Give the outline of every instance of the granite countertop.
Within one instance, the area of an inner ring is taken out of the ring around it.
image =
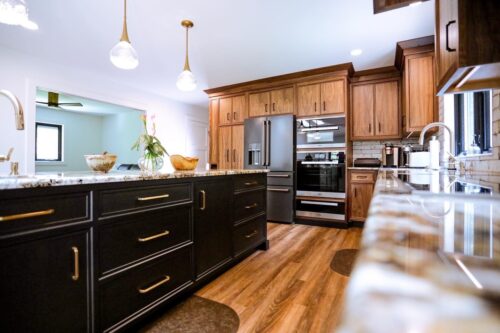
[[[494,177],[468,175],[464,177],[456,177],[445,172],[432,172],[425,170],[380,170],[368,216],[363,233],[360,252],[350,279],[346,293],[345,314],[337,332],[500,332],[500,196],[495,189],[499,179]],[[465,180],[470,181],[479,179],[481,187],[486,184],[493,186],[487,188],[456,185]]]
[[[153,175],[143,173],[139,171],[112,171],[108,173],[84,172],[46,173],[39,173],[31,175],[16,177],[4,176],[0,176],[0,190],[26,188],[72,185],[85,184],[91,184],[117,182],[131,181],[154,180],[183,178],[217,176],[245,174],[266,173],[268,170],[255,170],[234,169],[230,170],[187,171],[165,172],[160,172]]]
[[[358,167],[352,166],[347,168],[350,170],[362,170],[377,171],[381,168],[379,167]]]

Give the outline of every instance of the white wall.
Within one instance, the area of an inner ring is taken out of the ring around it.
[[[9,101],[0,95],[0,154],[5,154],[10,146],[14,148],[13,160],[20,162],[20,173],[33,173],[35,169],[34,156],[34,131],[36,104],[35,105],[36,87],[121,105],[141,110],[145,110],[150,114],[156,114],[157,128],[157,135],[169,152],[185,153],[188,131],[188,117],[208,123],[208,113],[206,109],[173,101],[160,96],[136,89],[102,76],[100,74],[62,66],[58,64],[50,63],[37,58],[9,50],[2,46],[0,50],[0,89],[7,89],[17,95],[24,107],[26,127],[24,131],[17,131],[15,127],[14,114]],[[6,174],[9,170],[9,163],[1,163],[0,168],[0,174]],[[171,171],[171,165],[167,162],[164,168]]]
[[[137,164],[138,160],[142,154],[141,151],[131,150],[132,145],[135,143],[139,136],[144,131],[142,123],[139,118],[141,112],[127,112],[122,114],[110,115],[103,117],[102,150],[117,155],[117,161],[115,165],[117,166],[121,164]]]

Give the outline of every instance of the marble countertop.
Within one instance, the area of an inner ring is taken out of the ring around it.
[[[84,172],[46,173],[39,173],[31,175],[15,177],[5,176],[0,176],[0,190],[41,187],[87,184],[91,184],[117,182],[131,181],[154,180],[199,177],[234,175],[243,174],[266,173],[268,170],[253,170],[233,169],[231,170],[186,171],[166,172],[160,172],[153,175],[143,173],[139,171],[112,171],[108,173]]]
[[[497,191],[478,192],[473,188],[472,192],[458,192],[454,190],[456,182],[479,180],[473,175],[458,177],[444,172],[388,170],[380,170],[368,216],[363,233],[360,252],[347,288],[344,317],[338,332],[500,332],[500,197]],[[498,178],[482,176],[478,183],[498,186]],[[424,190],[414,185],[424,185]]]
[[[350,170],[363,170],[376,171],[380,169],[380,167],[356,167],[352,166],[347,168]]]

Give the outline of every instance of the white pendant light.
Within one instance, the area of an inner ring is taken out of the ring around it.
[[[194,26],[193,22],[189,20],[183,20],[181,23],[182,26],[186,28],[186,52],[184,69],[178,77],[176,84],[179,90],[184,91],[192,91],[196,89],[197,83],[195,78],[191,70],[189,65],[188,50],[188,30]]]
[[[0,23],[11,25],[18,25],[30,30],[38,30],[38,25],[34,22],[29,19],[28,12],[26,5],[24,0],[0,0]]]
[[[139,63],[137,52],[135,50],[132,46],[129,39],[127,27],[127,2],[128,1],[124,0],[124,15],[122,35],[120,40],[118,44],[113,47],[110,52],[110,59],[113,64],[117,67],[121,69],[129,70],[133,69],[137,67]]]

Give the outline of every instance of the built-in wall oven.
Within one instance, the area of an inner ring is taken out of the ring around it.
[[[345,116],[337,116],[335,117],[328,117],[301,119],[297,120],[297,149],[319,149],[338,148],[345,147],[346,143],[345,122]]]

